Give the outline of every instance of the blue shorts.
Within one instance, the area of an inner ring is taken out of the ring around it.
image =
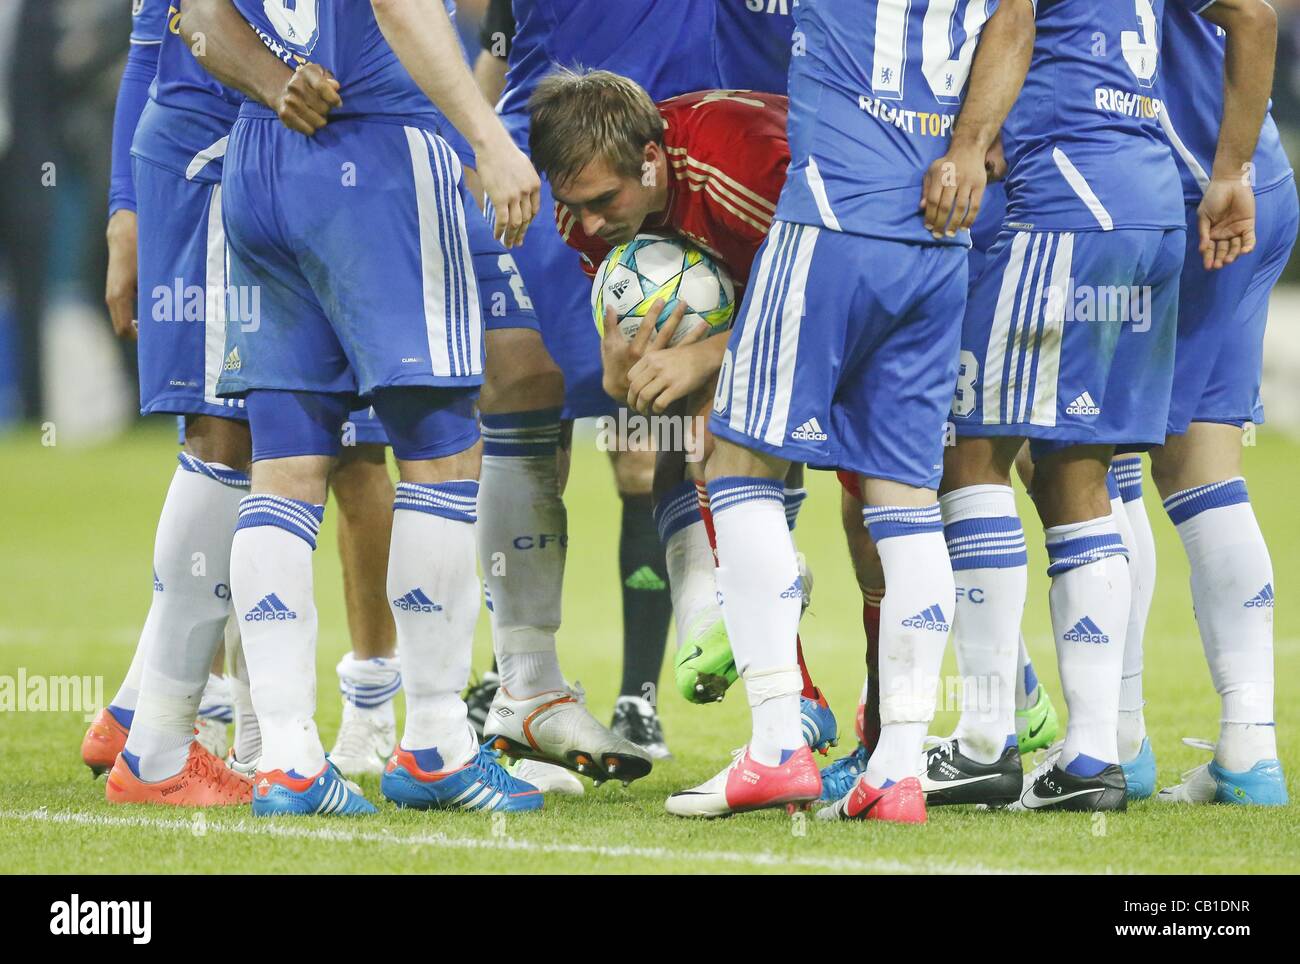
[[[600,336],[593,322],[590,297],[592,282],[581,269],[578,252],[564,243],[555,225],[553,214],[554,203],[548,181],[542,180],[540,213],[526,233],[523,244],[513,251],[535,303],[545,347],[563,372],[565,389],[562,419],[569,419],[613,414],[619,406],[602,388],[603,368],[600,353]]]
[[[353,445],[389,445],[388,438],[383,425],[372,406],[359,409],[349,414],[348,418],[343,427],[345,444],[350,438]]]
[[[388,438],[384,428],[373,407],[365,407],[350,413],[343,425],[340,435],[340,445],[388,445]],[[184,446],[186,442],[186,425],[184,416],[177,416],[178,444]],[[238,419],[244,421],[248,418],[246,408],[240,407]]]
[[[142,414],[159,413],[205,415],[246,421],[242,400],[218,397],[217,385],[225,354],[226,243],[222,220],[222,185],[195,181],[140,158],[132,158],[132,172],[137,196],[138,252],[138,362]]]
[[[479,297],[465,219],[474,202],[461,182],[460,163],[448,145],[426,127],[372,119],[336,119],[310,139],[287,129],[275,119],[241,117],[232,128],[224,165],[224,217],[231,259],[226,354],[218,392],[237,397],[254,388],[368,396],[378,387],[476,387],[482,384],[484,346]]]
[[[466,226],[479,288],[479,298],[486,330],[524,328],[541,332],[532,301],[514,257],[493,237],[491,224],[476,206],[466,203]],[[476,165],[474,152],[465,139],[455,127],[442,118],[435,129],[454,151],[464,167],[474,169]]]
[[[1184,245],[1183,230],[1117,230],[1106,232],[1031,232],[1004,230],[988,253],[983,273],[972,287],[962,329],[960,366],[951,408],[957,436],[1007,436],[1034,439],[1040,449],[1087,444],[1152,445],[1163,441],[1172,381],[1178,288]]]
[[[724,354],[710,427],[714,434],[747,448],[819,468],[836,468],[919,487],[936,488],[940,479],[946,417],[957,367],[959,324],[966,296],[968,251],[961,246],[916,244],[865,237],[777,220],[757,255],[757,265]]]
[[[1196,208],[1189,205],[1185,262],[1181,280],[1173,392],[1167,424],[1167,434],[1184,434],[1192,421],[1240,425],[1263,422],[1264,412],[1260,397],[1263,346],[1269,296],[1286,265],[1295,242],[1300,211],[1294,179],[1289,178],[1258,193],[1256,199],[1256,250],[1219,270],[1206,272],[1201,261]]]

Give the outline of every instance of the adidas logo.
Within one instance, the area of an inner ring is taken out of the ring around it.
[[[155,569],[153,575],[154,591],[159,592],[164,592],[164,585],[159,578]],[[1271,586],[1270,589],[1270,600],[1271,598]]]
[[[628,589],[650,591],[661,591],[667,588],[665,583],[648,565],[644,565],[629,575],[624,584]]]
[[[947,632],[951,627],[938,604],[934,604],[923,611],[900,622],[904,627]]]
[[[1243,604],[1244,608],[1273,608],[1275,597],[1273,588],[1270,581],[1256,595]],[[161,589],[160,584],[157,588]]]
[[[1101,410],[1096,404],[1088,391],[1083,391],[1066,409],[1066,413],[1070,415],[1079,415],[1092,416],[1099,415]]]
[[[296,612],[290,610],[278,597],[275,593],[270,593],[262,598],[244,617],[244,621],[278,621],[293,620],[297,618]]]
[[[810,419],[791,432],[791,438],[796,440],[817,441],[823,441],[827,440],[828,436],[822,429],[816,417]]]
[[[429,599],[423,591],[418,587],[392,601],[393,606],[400,610],[411,612],[433,613],[442,611],[444,607]]]
[[[1063,636],[1064,640],[1069,641],[1093,643],[1100,644],[1109,643],[1110,638],[1090,617],[1084,616],[1068,631]]]
[[[621,300],[631,282],[631,279],[625,278],[614,283],[609,289],[615,300]]]
[[[803,593],[800,576],[796,576],[796,578],[790,587],[781,593],[780,598],[784,599],[793,598],[803,599]]]
[[[234,346],[226,358],[223,367],[224,371],[238,371],[242,368],[242,363],[238,352],[238,348]]]

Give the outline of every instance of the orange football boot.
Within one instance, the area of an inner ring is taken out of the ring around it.
[[[107,708],[102,708],[87,730],[81,745],[81,759],[92,771],[94,776],[98,777],[111,769],[119,753],[124,749],[129,731],[122,726]]]
[[[141,803],[195,807],[230,806],[252,803],[252,781],[226,767],[223,762],[196,741],[192,742],[185,766],[177,775],[155,782],[147,782],[134,775],[121,753],[117,758],[106,784],[105,796],[109,803]]]

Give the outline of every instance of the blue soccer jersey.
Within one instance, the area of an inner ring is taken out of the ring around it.
[[[777,219],[868,236],[923,243],[969,244],[966,232],[938,241],[925,229],[918,207],[924,174],[931,163],[946,152],[961,103],[979,34],[996,4],[977,0],[803,0],[793,10],[803,54],[792,58],[789,80],[791,166],[777,210]]]
[[[1161,51],[1161,85],[1165,111],[1161,114],[1162,127],[1176,155],[1185,198],[1192,203],[1199,203],[1212,170],[1223,107],[1224,31],[1197,13],[1212,5],[1212,0],[1166,0]],[[1256,191],[1262,191],[1286,179],[1292,172],[1272,116],[1266,114],[1253,159],[1252,179]]]
[[[541,79],[558,66],[610,69],[631,78],[645,88],[656,102],[685,92],[718,87],[717,65],[713,61],[714,0],[577,0],[514,0],[515,35],[511,44],[505,90],[497,110],[520,149],[527,149],[529,116],[526,104]]]
[[[408,73],[380,32],[369,0],[234,0],[236,7],[271,50],[284,61],[292,65],[313,61],[330,71],[339,82],[343,106],[331,112],[330,119],[357,117],[429,117],[435,108]],[[241,111],[244,116],[274,116],[270,109],[247,100]]]
[[[1162,108],[1157,95],[1160,14],[1165,0],[1097,0],[1087,3],[1064,0],[1039,0],[1033,57],[1024,86],[1003,127],[1002,139],[1009,167],[1007,224],[1014,229],[1084,231],[1123,228],[1174,228],[1183,226],[1182,197],[1176,166],[1161,133],[1158,116]]]
[[[725,89],[746,89],[783,94],[787,91],[789,66],[792,52],[794,25],[792,9],[796,0],[715,0],[716,22],[714,32],[714,55],[719,78],[714,86]]]

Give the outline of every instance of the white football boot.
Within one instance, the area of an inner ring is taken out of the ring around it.
[[[234,720],[232,694],[228,680],[224,677],[210,673],[201,698],[195,724],[196,739],[202,746],[220,759],[224,758],[229,748],[229,743],[227,727]]]
[[[219,719],[200,717],[195,722],[195,738],[197,742],[219,759],[224,758],[229,748],[227,723]]]
[[[524,699],[515,699],[502,684],[495,695],[484,726],[484,743],[509,756],[556,764],[593,779],[598,783],[615,778],[627,783],[649,774],[653,761],[645,750],[617,736],[597,721],[585,707],[583,690],[577,685],[561,690],[546,691]]]
[[[796,551],[796,558],[797,566],[799,573],[802,593],[800,617],[804,615],[810,606],[813,586],[813,573],[804,553]]]
[[[1209,771],[1209,761],[1185,772],[1180,782],[1173,786],[1160,789],[1156,798],[1159,802],[1170,803],[1208,804],[1215,802],[1219,783]],[[1184,738],[1183,743],[1193,748],[1205,750],[1213,754],[1216,748],[1214,743],[1204,740],[1192,738]]]
[[[329,758],[345,776],[372,774],[382,774],[396,743],[396,731],[393,704],[391,699],[374,708],[360,708],[344,699],[342,720]]]
[[[546,794],[581,796],[585,791],[582,781],[570,771],[560,766],[531,759],[519,758],[507,768],[514,777],[532,785]]]

